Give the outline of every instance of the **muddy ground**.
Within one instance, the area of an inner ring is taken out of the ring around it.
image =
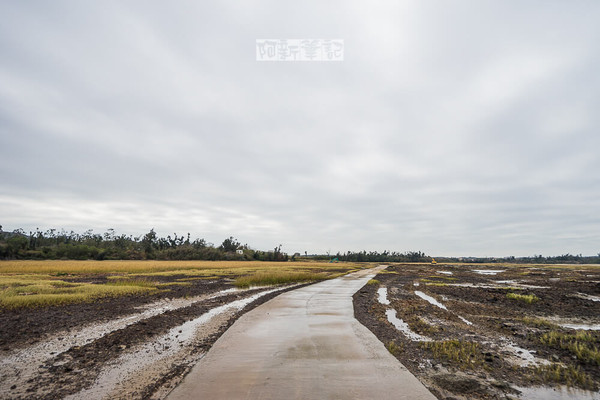
[[[600,328],[600,267],[519,266],[431,265],[393,265],[354,295],[355,315],[359,321],[369,328],[408,369],[416,376],[440,399],[517,399],[526,387],[567,385],[572,387],[597,391],[600,383],[600,331],[588,328]],[[513,298],[509,293],[532,297]],[[562,339],[551,342],[552,335]],[[579,335],[575,346],[575,335]]]
[[[235,289],[230,279],[190,280],[189,286],[175,285],[182,276],[158,277],[165,283],[175,283],[167,290],[144,296],[131,296],[103,299],[96,302],[18,311],[0,310],[0,399],[39,398],[49,399],[70,398],[112,398],[133,399],[162,398],[173,388],[220,336],[240,315],[261,304],[291,287],[243,289]],[[107,277],[95,275],[88,277],[77,277],[72,279],[100,282]]]

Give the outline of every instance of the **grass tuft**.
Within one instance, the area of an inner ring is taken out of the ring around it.
[[[387,345],[386,348],[392,355],[397,356],[401,353],[403,349],[401,344],[400,346],[395,343],[394,341],[390,341]]]
[[[578,367],[580,366],[574,367],[570,365],[566,367],[557,363],[552,363],[554,364],[541,366],[534,368],[534,375],[539,378],[545,383],[550,382],[567,385],[571,387],[575,386],[587,389],[595,389],[595,385],[593,379],[587,374]]]
[[[509,292],[511,293],[507,293],[506,297],[510,299],[511,299],[527,303],[527,304],[531,304],[540,300],[539,299],[538,297],[532,294],[533,295],[526,295]]]
[[[426,335],[432,335],[440,331],[437,326],[431,324],[421,317],[417,316],[418,317],[407,319],[406,321],[409,326],[411,330],[419,334]]]
[[[600,351],[599,347],[600,341],[596,336],[589,332],[582,330],[578,331],[574,334],[568,334],[554,330],[544,334],[539,339],[540,343],[547,346],[569,351],[573,355],[579,360],[585,363],[593,365],[600,365]]]
[[[558,328],[558,325],[554,324],[551,322],[545,319],[536,317],[524,317],[519,319],[521,322],[527,325],[537,327],[537,328],[556,329]]]
[[[455,365],[461,369],[475,369],[485,368],[486,366],[480,344],[475,342],[455,340],[448,340],[446,341],[439,341],[423,342],[419,343],[419,346],[432,352],[433,356],[438,359],[447,361]]]
[[[366,283],[369,285],[376,285],[380,284],[380,281],[376,279],[371,279]]]

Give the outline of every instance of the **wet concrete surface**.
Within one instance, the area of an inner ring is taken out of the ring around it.
[[[308,398],[331,399],[436,399],[397,359],[391,355],[374,335],[354,318],[352,295],[379,271],[386,267],[378,267],[288,292],[277,297],[241,317],[214,345],[170,395],[168,399],[303,399]]]

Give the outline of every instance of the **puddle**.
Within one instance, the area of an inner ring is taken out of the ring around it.
[[[386,311],[386,315],[389,322],[393,325],[401,332],[411,340],[416,341],[429,341],[430,339],[420,335],[414,332],[409,328],[408,324],[401,319],[397,317],[397,311],[389,307]],[[387,288],[383,287],[378,289],[378,300],[380,304],[389,305],[390,303],[387,297]]]
[[[419,287],[420,283],[419,282],[415,282],[412,284],[416,287]]]
[[[592,330],[597,331],[595,330],[600,330],[600,324],[572,324],[566,323],[564,324],[559,324],[559,326],[569,329],[580,330]]]
[[[386,314],[388,321],[394,325],[396,329],[403,333],[408,339],[415,341],[430,341],[430,339],[424,336],[418,334],[414,332],[409,328],[408,324],[401,319],[397,317],[397,312],[393,309],[387,309]]]
[[[36,374],[40,365],[75,346],[84,346],[114,331],[125,328],[138,322],[166,312],[189,306],[196,302],[219,297],[242,290],[233,288],[206,295],[195,296],[187,299],[181,298],[160,300],[137,308],[140,312],[105,322],[87,325],[83,327],[57,333],[37,344],[21,349],[16,350],[0,360],[0,376],[6,377],[17,377],[21,381],[25,381]]]
[[[454,274],[450,271],[437,271],[437,273],[448,275],[452,275]]]
[[[194,339],[198,330],[216,316],[230,311],[237,312],[250,303],[267,294],[280,290],[282,288],[277,288],[258,293],[246,298],[234,301],[214,308],[195,319],[173,328],[166,334],[142,345],[136,347],[109,364],[102,370],[96,381],[92,386],[66,398],[67,399],[78,399],[101,398],[105,397],[120,384],[137,373],[141,373],[155,364],[161,361],[175,356],[194,344]],[[196,358],[201,358],[201,354]]]
[[[483,275],[496,275],[505,271],[506,270],[473,270],[473,272]]]
[[[460,287],[473,288],[496,289],[504,289],[512,287],[513,286],[506,286],[496,285],[481,283],[476,284],[470,283],[448,283],[445,285],[450,286]],[[515,289],[517,289],[516,286]]]
[[[535,356],[536,352],[534,351],[525,349],[520,347],[513,342],[503,337],[502,337],[500,342],[501,350],[511,353],[511,357],[509,359],[514,363],[522,367],[545,365],[549,365],[550,363],[548,360],[542,359]]]
[[[383,288],[379,288],[377,292],[378,294],[378,300],[380,304],[386,305],[390,305],[390,301],[387,298],[387,288],[385,287],[381,287]]]
[[[420,291],[415,291],[415,294],[421,298],[427,301],[431,304],[436,306],[442,309],[447,310],[447,309],[444,305],[440,303],[434,298]]]
[[[448,283],[445,285],[450,286],[471,288],[496,289],[513,289],[517,290],[522,289],[551,289],[547,286],[541,286],[524,284],[516,283],[511,283],[511,281],[493,281],[498,284],[492,284],[480,283],[476,284],[468,283]],[[502,283],[506,283],[506,285],[502,285]]]
[[[421,298],[427,301],[431,304],[436,306],[444,310],[449,311],[446,307],[446,306],[437,301],[436,299],[420,291],[415,291],[415,294]],[[457,315],[458,318],[468,325],[472,325],[474,324],[461,316]]]
[[[600,297],[587,294],[578,292],[578,293],[574,294],[576,295],[574,296],[582,299],[589,300],[596,302],[600,302]]]
[[[528,387],[530,388],[514,387],[521,392],[518,398],[525,400],[600,400],[600,392],[595,392],[565,387],[563,386],[558,388],[546,387]]]

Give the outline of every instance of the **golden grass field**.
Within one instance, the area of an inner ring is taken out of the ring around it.
[[[102,297],[145,294],[167,289],[172,285],[189,285],[191,280],[228,278],[235,279],[234,284],[239,287],[296,283],[334,278],[350,271],[367,267],[367,264],[347,263],[298,262],[200,261],[93,261],[51,260],[38,261],[18,260],[18,261],[0,261],[0,308],[11,309],[46,306],[91,301]],[[106,276],[109,280],[105,283],[72,282],[73,279],[85,277],[91,278],[96,275]],[[152,279],[158,276],[186,276],[176,282],[160,283]]]

